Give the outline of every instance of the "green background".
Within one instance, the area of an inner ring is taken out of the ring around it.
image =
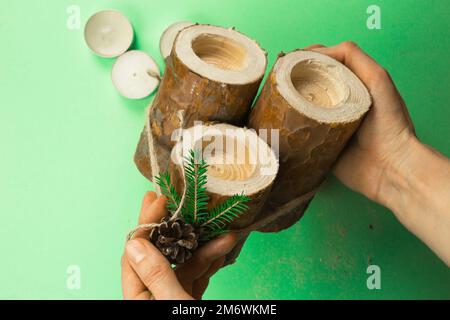
[[[450,111],[449,36],[448,1],[355,1],[242,1],[151,1],[147,0],[111,1],[74,0],[70,1],[1,1],[0,20],[0,279],[0,298],[121,299],[120,261],[125,235],[135,224],[142,196],[151,186],[136,170],[132,158],[144,120],[144,110],[153,97],[138,101],[126,100],[118,95],[109,79],[113,60],[97,58],[87,48],[83,39],[83,26],[91,14],[102,9],[115,8],[125,13],[133,23],[137,37],[135,47],[150,53],[163,68],[158,46],[160,34],[172,21],[185,20],[235,27],[258,41],[268,52],[271,65],[278,52],[318,43],[330,45],[346,40],[354,40],[390,72],[409,107],[419,138],[449,156]],[[450,298],[450,270],[428,249],[402,226],[388,210],[347,189],[331,176],[299,224],[279,234],[252,234],[237,263],[222,270],[212,280],[205,298],[294,299],[329,298]],[[367,8],[371,3],[381,6],[382,30],[369,30],[366,26]],[[368,290],[366,268],[371,262],[381,267],[381,290]],[[67,6],[80,5],[82,26],[79,31],[66,28]],[[78,265],[81,269],[81,290],[69,290],[66,285],[68,265]]]

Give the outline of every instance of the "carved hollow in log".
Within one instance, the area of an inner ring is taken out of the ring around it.
[[[317,52],[297,50],[278,58],[250,115],[248,126],[255,129],[279,130],[279,141],[268,141],[279,153],[280,168],[269,199],[263,211],[267,214],[271,214],[281,206],[298,197],[317,188],[324,179],[349,139],[358,127],[371,104],[371,99],[367,90],[360,80],[347,68],[336,60]],[[308,204],[304,203],[293,209],[291,213],[263,229],[270,232],[279,231],[295,223],[302,215]]]

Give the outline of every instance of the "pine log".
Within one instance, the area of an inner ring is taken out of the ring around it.
[[[153,132],[156,138],[162,145],[172,146],[176,143],[171,137],[174,130],[181,127],[177,115],[179,110],[184,110],[185,127],[191,127],[195,121],[214,121],[242,125],[248,115],[251,106],[265,72],[267,61],[266,55],[256,42],[235,30],[206,25],[194,25],[183,29],[177,35],[172,51],[166,62],[166,68],[157,94],[154,100],[154,108],[151,117],[151,124]]]
[[[298,50],[280,56],[274,65],[250,115],[248,125],[255,129],[277,130],[279,137],[276,141],[267,141],[278,152],[280,164],[279,172],[263,214],[271,214],[290,201],[317,188],[324,179],[349,139],[358,127],[371,104],[371,99],[367,90],[360,80],[347,68],[336,60],[317,52]],[[300,219],[309,202],[308,201],[293,207],[290,213],[267,227],[262,231],[275,232],[288,227]]]
[[[172,137],[174,130],[180,127],[178,111],[184,109],[184,127],[191,127],[195,121],[216,121],[242,125],[249,113],[251,105],[255,97],[266,68],[267,60],[266,54],[255,41],[232,29],[227,29],[206,25],[195,25],[184,28],[179,32],[170,55],[166,60],[166,68],[150,114],[152,131],[154,138],[155,149],[160,150],[164,168],[168,160],[167,155],[175,143]],[[146,139],[146,135],[142,133],[135,155],[135,162],[140,172],[150,179],[151,173]]]
[[[182,193],[184,186],[182,168],[183,159],[191,149],[200,151],[204,160],[208,165],[206,190],[210,199],[208,209],[211,209],[234,195],[243,193],[251,199],[248,204],[249,208],[243,215],[227,226],[230,230],[243,229],[261,218],[261,211],[269,195],[274,180],[278,171],[278,159],[273,151],[264,140],[257,136],[254,130],[240,128],[227,124],[212,124],[208,125],[197,125],[183,131],[183,139],[172,148],[170,164],[170,170],[172,182],[178,192]],[[240,251],[246,238],[243,238],[233,252],[227,256],[227,263],[234,261]]]
[[[149,180],[153,179],[149,154],[149,148],[148,139],[147,128],[146,125],[141,133],[137,148],[134,157],[134,161],[138,169],[143,176]],[[170,153],[170,149],[166,146],[162,146],[158,141],[153,141],[154,148],[160,171],[163,172],[168,170]]]

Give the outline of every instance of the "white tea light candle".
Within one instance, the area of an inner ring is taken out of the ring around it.
[[[122,96],[132,99],[139,99],[149,96],[157,87],[160,80],[160,72],[158,66],[152,58],[144,52],[136,50],[133,50],[125,53],[119,57],[113,66],[112,71],[112,82]]]
[[[97,13],[90,17],[85,27],[84,34],[85,40],[89,48],[96,54],[102,57],[109,58],[117,57],[127,51],[133,42],[134,35],[132,26],[128,19],[120,12],[113,10],[104,10]]]
[[[170,54],[176,37],[179,31],[189,26],[194,25],[194,23],[186,21],[180,21],[182,22],[178,22],[174,23],[167,28],[163,33],[160,39],[160,51],[163,58],[166,59]]]

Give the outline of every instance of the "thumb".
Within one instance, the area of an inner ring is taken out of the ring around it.
[[[167,300],[192,299],[192,297],[187,294],[179,282],[167,259],[160,253],[158,249],[149,242],[143,239],[135,239],[129,241],[126,245],[126,256],[130,264],[143,283],[149,290],[157,300]]]

